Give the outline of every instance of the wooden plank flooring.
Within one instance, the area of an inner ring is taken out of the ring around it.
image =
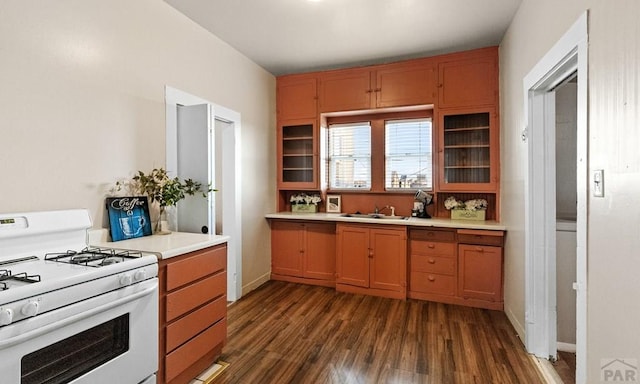
[[[395,383],[537,383],[543,382],[503,312],[414,300],[405,301],[337,292],[333,289],[282,282],[270,281],[229,307],[228,318],[228,342],[220,359],[231,364],[213,383],[338,383],[342,384]]]

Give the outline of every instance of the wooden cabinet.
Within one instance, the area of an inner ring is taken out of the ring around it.
[[[435,62],[428,60],[424,60],[408,64],[395,64],[365,68],[359,68],[321,73],[319,77],[319,112],[334,112],[405,106],[421,105],[434,103],[436,95],[436,77]]]
[[[404,299],[406,295],[406,227],[392,228],[377,226],[368,226],[344,224],[339,223],[337,227],[336,282],[336,289],[340,291]]]
[[[227,287],[226,272],[227,246],[224,244],[172,258],[160,260],[159,265],[160,297],[159,330],[159,358],[158,383],[188,383],[206,368],[215,362],[221,353],[227,337],[226,306],[226,291]]]
[[[488,105],[498,105],[498,51],[497,46],[478,50],[444,56],[438,65],[438,107],[443,108]]]
[[[439,161],[439,190],[446,191],[481,192],[486,191],[497,192],[499,184],[499,140],[495,108],[479,108],[444,110],[439,111],[438,149]]]
[[[279,121],[302,119],[313,119],[317,118],[317,81],[315,75],[292,75],[279,77],[277,81],[277,95],[276,99],[277,105],[277,117]]]
[[[335,286],[335,223],[319,223],[288,221],[272,221],[271,226],[272,258],[272,279],[305,283],[327,286]]]
[[[433,299],[432,295],[455,296],[457,291],[457,251],[456,234],[454,230],[441,229],[412,229],[410,234],[409,247],[409,267],[410,275],[408,296],[412,298]]]
[[[500,310],[503,308],[502,280],[503,248],[504,232],[500,231],[434,228],[426,229],[413,227],[410,231],[409,248],[409,289],[407,294],[409,298],[435,301],[461,305]]]
[[[318,185],[318,173],[319,162],[318,153],[319,149],[318,138],[319,134],[317,126],[317,119],[301,120],[292,120],[282,123],[278,126],[278,144],[277,148],[278,156],[278,186],[282,189],[317,189]]]

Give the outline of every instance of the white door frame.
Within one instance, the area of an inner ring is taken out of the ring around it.
[[[557,352],[556,287],[555,220],[555,113],[555,94],[551,91],[573,72],[578,71],[577,98],[577,204],[576,237],[577,274],[575,287],[577,291],[576,358],[576,383],[586,382],[587,271],[587,235],[588,149],[587,145],[588,125],[587,83],[588,45],[587,13],[585,12],[540,61],[535,66],[523,80],[524,92],[524,116],[527,123],[523,137],[527,142],[527,160],[525,183],[525,344],[528,351],[542,358],[555,357]]]
[[[242,274],[241,209],[241,191],[240,184],[241,180],[240,153],[241,115],[234,111],[172,87],[165,85],[166,131],[166,166],[169,173],[177,174],[177,126],[176,111],[177,105],[184,105],[211,104],[212,119],[217,118],[229,123],[229,132],[223,132],[221,136],[223,141],[219,147],[222,148],[222,168],[231,171],[223,173],[222,177],[224,188],[219,188],[224,204],[222,208],[223,235],[229,235],[227,265],[227,301],[237,301],[242,295]],[[210,227],[215,228],[215,224]]]

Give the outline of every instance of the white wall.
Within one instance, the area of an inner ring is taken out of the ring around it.
[[[104,211],[104,196],[117,179],[132,176],[136,170],[148,170],[165,165],[165,130],[164,87],[170,85],[241,113],[242,117],[243,232],[244,254],[243,276],[245,285],[269,273],[270,267],[269,228],[262,215],[275,209],[275,78],[250,60],[161,1],[155,0],[123,1],[72,0],[42,1],[2,0],[0,13],[0,212],[12,212],[86,207],[91,210],[95,227],[108,227]]]
[[[505,252],[505,310],[521,335],[524,331],[524,183],[525,145],[519,138],[524,125],[522,79],[583,12],[589,8],[589,169],[605,169],[605,198],[588,198],[588,255],[587,382],[598,382],[600,375],[601,359],[616,358],[632,358],[640,360],[640,334],[637,330],[640,319],[640,307],[638,303],[640,260],[640,216],[636,209],[640,204],[640,158],[640,130],[638,126],[640,115],[640,80],[637,73],[640,63],[640,2],[633,0],[604,1],[598,0],[575,0],[559,2],[552,0],[524,0],[501,44],[500,59],[501,81],[502,217],[509,230]]]

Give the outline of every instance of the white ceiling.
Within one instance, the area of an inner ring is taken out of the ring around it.
[[[489,46],[499,44],[522,0],[164,0],[169,4],[273,74],[277,75],[388,62]]]

